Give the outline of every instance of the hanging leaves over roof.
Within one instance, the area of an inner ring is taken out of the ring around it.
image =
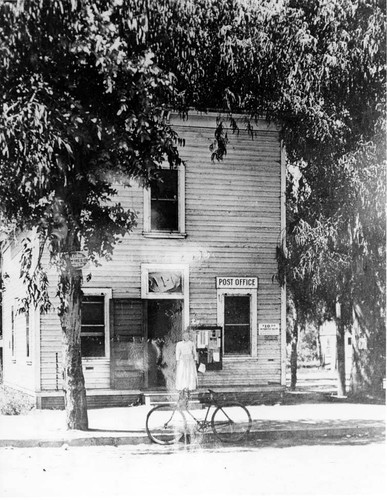
[[[106,205],[115,193],[114,181],[129,182],[134,178],[146,183],[165,158],[173,165],[179,162],[175,133],[167,124],[165,103],[172,91],[172,77],[158,68],[154,61],[154,54],[143,43],[148,28],[145,13],[134,18],[129,9],[124,19],[119,18],[120,1],[101,2],[71,0],[27,0],[16,5],[1,2],[0,45],[0,87],[0,209],[3,221],[24,230],[36,226],[41,236],[51,239],[52,250],[59,251],[55,229],[60,219],[85,242],[85,248],[91,254],[110,255],[117,239],[133,226],[136,215],[117,204]]]

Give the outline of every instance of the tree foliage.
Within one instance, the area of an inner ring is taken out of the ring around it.
[[[150,41],[160,67],[172,71],[176,78],[175,102],[178,108],[219,109],[235,112],[242,111],[253,117],[261,116],[280,122],[290,159],[317,159],[332,154],[337,157],[355,147],[358,140],[372,138],[374,125],[381,112],[377,105],[384,91],[385,75],[385,7],[383,1],[345,0],[319,1],[297,0],[279,1],[263,0],[215,2],[211,0],[154,2],[150,1]]]
[[[353,351],[352,390],[357,391],[379,392],[381,388],[381,381],[385,372],[385,344],[386,202],[386,146],[384,134],[384,119],[376,123],[376,132],[373,140],[359,143],[357,151],[342,156],[334,163],[303,166],[299,183],[294,195],[288,197],[292,212],[288,220],[288,254],[283,260],[286,278],[298,305],[298,312],[303,318],[308,317],[319,323],[325,318],[334,318],[339,327],[353,332]],[[368,351],[359,352],[360,338],[367,338]],[[292,178],[288,186],[294,187],[295,183]]]
[[[175,135],[166,122],[165,107],[160,98],[171,93],[172,84],[170,75],[161,71],[154,62],[152,52],[142,44],[146,29],[145,17],[131,20],[130,10],[125,19],[125,36],[119,33],[123,23],[117,21],[119,1],[106,2],[45,0],[27,1],[19,8],[6,4],[1,5],[2,22],[0,29],[1,49],[0,141],[1,147],[0,194],[2,219],[11,227],[21,230],[36,229],[41,241],[49,244],[52,257],[60,267],[67,264],[63,260],[69,251],[83,248],[91,260],[110,256],[116,243],[135,223],[135,214],[118,203],[109,203],[115,192],[113,183],[137,178],[146,182],[165,158],[173,165],[178,162]]]
[[[63,372],[68,428],[87,429],[86,398],[81,360],[80,315],[82,272],[72,267],[71,252],[82,250],[93,263],[102,257],[110,258],[115,245],[135,224],[137,214],[114,200],[117,182],[127,185],[132,179],[147,183],[163,161],[168,161],[172,167],[179,163],[176,135],[167,123],[166,106],[173,88],[172,76],[158,67],[154,61],[154,55],[144,42],[148,28],[145,14],[134,17],[132,7],[139,2],[126,3],[126,16],[119,16],[123,1],[53,0],[24,0],[14,4],[0,2],[0,211],[2,224],[9,233],[35,230],[42,253],[48,247],[51,261],[57,267],[59,279],[57,290],[60,301],[59,313],[63,335]],[[50,306],[47,290],[46,271],[39,262],[32,268],[32,247],[26,239],[21,262],[21,276],[25,282],[27,295],[22,307],[27,308],[32,299],[46,311]]]
[[[35,229],[43,249],[46,245],[59,271],[59,294],[62,300],[61,316],[65,342],[71,338],[74,325],[66,324],[72,304],[78,310],[82,275],[71,267],[69,253],[82,249],[94,263],[101,257],[110,258],[116,243],[135,223],[135,213],[114,201],[116,182],[127,185],[134,179],[147,184],[165,159],[172,167],[180,163],[176,135],[167,122],[167,111],[173,107],[186,114],[190,108],[225,110],[234,131],[240,126],[234,114],[245,112],[245,126],[254,135],[255,119],[262,117],[279,123],[290,160],[305,165],[303,181],[313,196],[303,196],[304,203],[291,222],[303,248],[309,240],[317,241],[318,273],[311,254],[298,254],[299,269],[310,269],[307,290],[331,288],[328,275],[335,277],[337,269],[346,277],[353,262],[346,257],[348,242],[332,245],[350,226],[353,239],[366,257],[370,246],[360,242],[370,237],[362,221],[361,238],[355,222],[366,216],[368,201],[355,208],[364,178],[353,165],[359,163],[375,136],[375,125],[385,112],[381,97],[385,89],[385,4],[380,0],[228,0],[220,2],[211,0],[19,0],[0,4],[0,211],[2,223],[8,232]],[[31,254],[27,244],[24,254],[23,276],[31,295],[43,294],[44,268],[31,269]],[[211,158],[219,160],[226,154],[228,137],[220,119],[212,147]],[[341,214],[339,193],[353,202],[348,208],[358,210],[359,219],[346,220],[346,213]],[[354,196],[339,187],[349,180],[355,187]],[[308,205],[316,220],[307,218]],[[73,339],[79,351],[79,337]],[[81,361],[75,356],[74,367]]]
[[[165,157],[174,165],[178,161],[174,134],[165,121],[165,109],[175,107],[186,113],[189,108],[226,110],[231,114],[243,111],[248,118],[248,126],[253,132],[255,118],[262,116],[280,123],[290,159],[316,164],[324,162],[328,171],[333,160],[356,149],[358,142],[372,139],[375,123],[382,113],[379,100],[384,91],[385,74],[384,67],[385,9],[383,2],[359,0],[322,1],[290,0],[230,1],[124,0],[95,1],[81,0],[24,0],[20,9],[2,3],[1,53],[2,111],[0,133],[2,148],[2,212],[5,219],[21,226],[37,227],[56,252],[61,245],[54,229],[63,216],[91,256],[111,254],[117,238],[134,224],[134,216],[117,204],[107,208],[105,203],[114,193],[111,180],[138,178],[147,180]],[[226,142],[220,142],[220,149],[214,149],[213,158],[221,158],[226,151]]]

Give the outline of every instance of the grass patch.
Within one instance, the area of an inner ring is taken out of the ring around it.
[[[0,360],[0,415],[16,415],[25,414],[29,412],[35,406],[32,398],[26,394],[14,389],[9,388],[3,386],[3,374],[2,370],[1,359]]]
[[[30,396],[27,395],[19,391],[9,388],[0,385],[0,415],[16,415],[25,414],[32,410],[35,406]]]

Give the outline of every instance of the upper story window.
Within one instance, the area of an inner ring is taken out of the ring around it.
[[[144,235],[152,237],[185,237],[185,227],[184,173],[184,166],[180,165],[177,169],[161,168],[157,173],[157,178],[152,181],[149,188],[145,190],[144,201]]]
[[[168,170],[164,169],[158,172],[158,179],[151,181],[151,231],[178,231],[179,227],[178,222],[178,215],[179,211],[178,202],[178,170]]]

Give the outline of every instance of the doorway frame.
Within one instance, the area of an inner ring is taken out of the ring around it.
[[[182,315],[183,325],[183,331],[189,326],[189,264],[157,264],[159,263],[152,264],[146,263],[148,264],[141,264],[141,298],[149,300],[155,299],[159,300],[168,299],[179,299],[183,301],[183,311]],[[149,272],[160,272],[162,271],[172,271],[181,272],[182,276],[182,292],[173,292],[171,293],[167,292],[159,293],[149,292],[148,285],[148,280]]]
[[[148,300],[182,300],[182,326],[183,332],[189,325],[189,264],[172,264],[150,263],[143,263],[141,266],[141,297],[143,300],[144,336],[144,343],[148,342]],[[149,292],[148,282],[149,272],[159,272],[164,271],[172,271],[181,272],[182,276],[182,292],[167,292],[159,293]],[[144,370],[144,384],[147,389],[148,387],[148,370]],[[148,362],[147,355],[147,349],[144,349],[144,366],[147,366]]]

